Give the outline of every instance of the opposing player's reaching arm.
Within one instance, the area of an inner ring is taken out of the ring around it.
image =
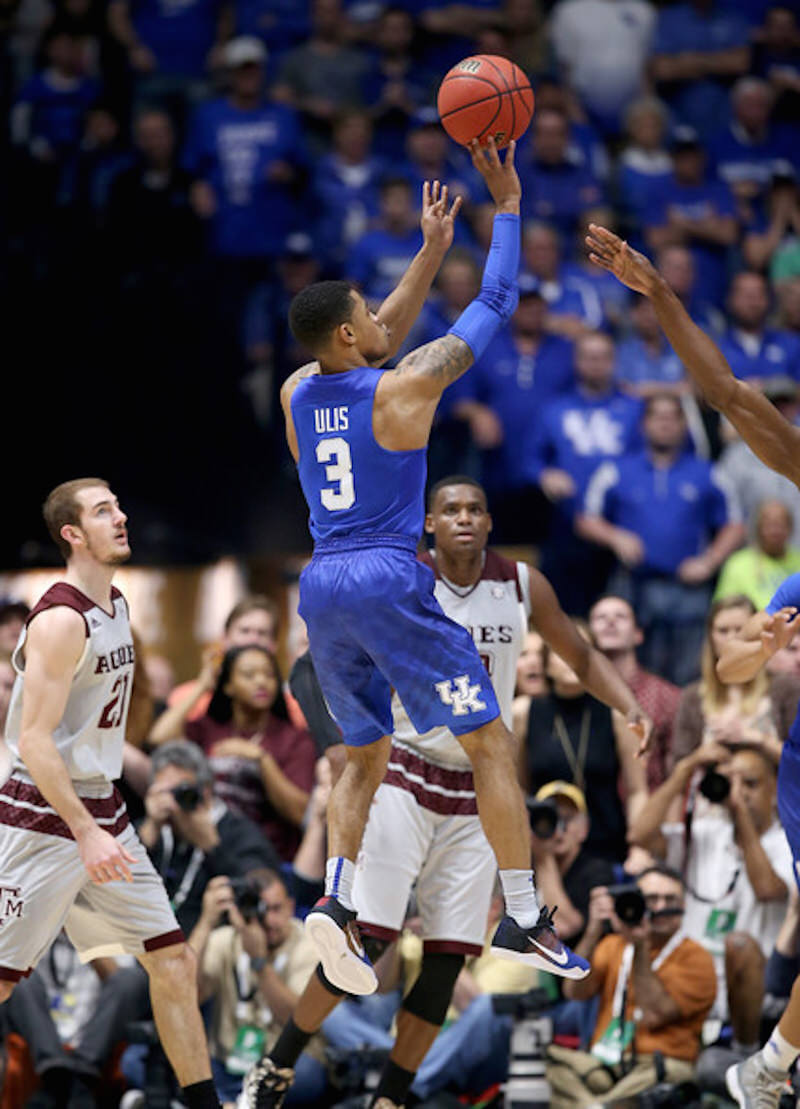
[[[419,449],[426,446],[435,410],[444,389],[460,377],[483,352],[494,335],[512,316],[518,301],[517,276],[519,265],[520,237],[519,219],[521,188],[514,164],[515,143],[511,143],[502,162],[492,138],[484,149],[475,141],[471,147],[472,161],[485,180],[496,206],[493,236],[478,296],[465,310],[445,336],[413,351],[402,360],[396,369],[385,374],[376,391],[374,425],[376,439],[386,448],[398,450]]]
[[[591,223],[586,240],[591,260],[612,273],[626,286],[650,299],[664,333],[688,372],[709,403],[728,418],[744,440],[765,464],[800,486],[800,429],[790,424],[760,392],[734,376],[726,360],[716,345],[691,319],[679,299],[648,259],[606,228]]]
[[[53,733],[63,718],[75,671],[86,645],[86,633],[83,616],[72,609],[58,606],[42,613],[30,624],[25,647],[25,664],[22,719],[19,746],[19,754],[39,791],[70,829],[77,843],[82,860],[94,882],[102,883],[119,879],[133,880],[128,863],[137,861],[112,836],[98,825],[76,792],[65,764],[54,742]]]

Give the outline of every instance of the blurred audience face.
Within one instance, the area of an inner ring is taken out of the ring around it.
[[[460,312],[476,297],[480,286],[480,274],[476,265],[470,258],[451,257],[445,261],[439,275],[438,284],[441,295],[447,306]]]
[[[763,40],[774,50],[791,52],[796,41],[798,31],[797,16],[790,6],[770,6],[765,15],[763,29]]]
[[[523,235],[523,257],[525,265],[531,273],[543,280],[554,280],[557,276],[560,260],[560,247],[557,233],[551,228],[542,225],[534,224],[526,229]]]
[[[506,0],[502,5],[505,24],[514,34],[529,34],[537,30],[542,22],[542,12],[539,0]]]
[[[685,441],[687,429],[682,407],[677,397],[666,396],[654,397],[648,404],[643,422],[644,435],[647,443],[653,450],[672,451],[680,447]]]
[[[289,937],[291,933],[295,904],[281,881],[274,881],[261,889],[261,922],[267,936],[267,945],[269,950],[273,951],[282,945]]]
[[[144,658],[144,666],[150,686],[151,694],[156,702],[166,702],[176,683],[174,669],[171,662],[163,655],[147,653]]]
[[[525,295],[520,298],[517,309],[512,319],[512,328],[517,335],[534,338],[543,335],[547,310],[547,304],[540,295]]]
[[[25,623],[25,619],[20,610],[9,608],[4,613],[0,622],[0,655],[10,655],[14,650]]]
[[[448,142],[447,135],[440,126],[425,125],[413,127],[407,135],[407,152],[410,160],[414,163],[421,165],[441,165],[446,161],[448,152]]]
[[[344,24],[341,0],[313,0],[312,9],[313,35],[326,41],[338,41],[341,36]]]
[[[758,545],[769,557],[780,558],[785,554],[792,532],[793,522],[791,514],[786,506],[778,501],[763,502],[758,511],[756,530],[756,536]]]
[[[588,834],[589,828],[588,817],[579,811],[577,807],[566,797],[556,796],[554,800],[557,808],[559,821],[554,835],[548,843],[557,862],[567,864],[577,856]]]
[[[547,688],[544,676],[543,643],[542,637],[536,632],[529,631],[526,635],[521,653],[518,659],[516,669],[516,695],[540,696],[547,692]]]
[[[637,625],[633,610],[628,602],[622,598],[609,596],[598,600],[589,612],[589,625],[594,641],[598,649],[609,656],[624,654],[634,650],[642,642],[643,636]]]
[[[751,77],[741,79],[734,87],[732,94],[732,108],[736,121],[751,134],[760,134],[767,128],[773,104],[773,97],[767,82]]]
[[[490,202],[485,202],[480,204],[470,205],[470,222],[474,237],[479,247],[484,251],[488,251],[491,243],[493,231],[493,223],[496,210],[494,204]]]
[[[642,99],[630,107],[627,123],[627,130],[630,144],[638,148],[649,151],[654,151],[662,149],[664,145],[665,127],[665,117],[664,112],[657,104],[648,99]]]
[[[681,927],[685,897],[683,887],[679,881],[669,876],[655,872],[643,874],[638,881],[638,885],[644,897],[647,908],[651,914],[670,909],[678,909],[682,911],[661,916],[657,915],[648,917],[651,935],[660,943],[664,942]]]
[[[681,184],[688,185],[697,185],[702,183],[705,176],[706,158],[702,149],[694,146],[688,146],[674,151],[673,158],[674,171],[676,180]]]
[[[750,609],[742,605],[724,608],[717,612],[712,622],[709,634],[711,643],[712,651],[715,660],[719,658],[725,643],[739,635],[745,624],[752,614]]]
[[[762,754],[754,750],[740,750],[734,754],[725,766],[725,773],[731,782],[732,791],[738,788],[742,800],[750,815],[757,830],[761,833],[769,827],[774,818],[776,801],[776,775],[772,766]]]
[[[278,682],[273,664],[262,649],[244,649],[237,657],[231,670],[230,678],[224,689],[225,694],[238,706],[246,712],[252,714],[268,711],[273,705],[278,693]]]
[[[382,14],[377,29],[376,42],[379,50],[384,53],[392,55],[401,55],[408,52],[413,41],[414,33],[413,19],[409,13],[398,9],[388,9]]]
[[[651,342],[656,339],[660,340],[662,334],[656,313],[649,298],[641,297],[634,302],[631,311],[631,316],[635,332],[646,342]]]
[[[563,114],[549,109],[545,110],[540,109],[534,116],[534,127],[533,140],[535,155],[540,161],[550,164],[560,164],[566,160],[569,138],[569,127],[567,119]]]
[[[676,245],[664,248],[658,256],[658,266],[664,278],[676,294],[683,299],[688,299],[694,289],[695,275],[695,269],[693,259],[689,250],[684,247]]]
[[[781,306],[782,324],[787,329],[800,333],[800,277],[795,277],[781,284],[779,292]]]
[[[47,55],[50,63],[58,72],[67,77],[76,78],[84,76],[88,70],[89,62],[89,41],[86,37],[63,32],[53,36],[47,48]]]
[[[346,161],[354,165],[364,162],[368,156],[372,139],[372,124],[366,113],[358,112],[348,112],[337,121],[333,133],[333,142],[336,153]]]
[[[274,653],[277,648],[277,629],[275,620],[270,612],[260,608],[256,608],[243,614],[232,622],[225,636],[225,649],[239,646],[254,645],[261,646]]]
[[[257,100],[263,92],[264,78],[264,66],[258,62],[248,62],[233,68],[230,72],[230,86],[234,99],[248,101]]]
[[[614,342],[606,335],[598,332],[582,336],[575,345],[575,364],[579,383],[592,390],[598,392],[607,390],[612,385],[614,370]]]
[[[15,672],[10,661],[4,659],[0,659],[0,738],[3,737],[10,700],[15,678]]]
[[[172,163],[175,149],[175,134],[170,118],[162,111],[148,111],[138,116],[135,126],[135,139],[137,147],[147,163],[158,168],[167,167]]]
[[[384,188],[380,198],[381,216],[386,227],[391,230],[402,231],[408,228],[414,219],[410,187],[396,183]]]
[[[737,274],[731,285],[728,308],[735,325],[747,331],[758,331],[763,328],[769,309],[769,297],[766,281],[760,274],[748,272]]]

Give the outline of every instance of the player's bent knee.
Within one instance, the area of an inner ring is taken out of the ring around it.
[[[166,947],[158,951],[148,953],[141,961],[151,979],[160,984],[166,985],[177,993],[183,993],[187,988],[196,989],[197,973],[197,957],[186,942]]]
[[[443,1024],[450,1004],[455,983],[464,965],[465,955],[456,953],[426,952],[423,957],[422,967],[418,979],[403,1003],[402,1008],[412,1015],[437,1026]]]
[[[0,983],[0,1004],[1,1004],[9,999],[15,987],[16,983],[9,981],[2,980]]]

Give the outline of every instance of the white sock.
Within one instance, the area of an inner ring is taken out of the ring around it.
[[[347,909],[353,911],[354,907],[352,900],[352,888],[354,877],[354,863],[349,859],[340,856],[328,858],[326,865],[325,895],[334,897]]]
[[[794,1045],[785,1039],[776,1026],[761,1053],[763,1062],[767,1069],[779,1076],[786,1073],[800,1053],[800,1047]]]
[[[539,915],[539,909],[536,898],[532,870],[500,870],[499,874],[502,886],[507,912],[521,928],[526,929],[531,927],[537,922]]]

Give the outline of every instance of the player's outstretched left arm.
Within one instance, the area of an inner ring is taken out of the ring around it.
[[[448,187],[437,180],[432,183],[425,180],[423,185],[421,227],[423,234],[423,245],[410,264],[397,286],[381,305],[376,314],[378,322],[386,326],[390,336],[390,348],[386,357],[377,366],[394,356],[401,347],[419,314],[443,259],[453,241],[455,220],[462,205],[462,199],[459,195],[449,206]]]
[[[639,705],[632,691],[609,660],[580,635],[571,619],[564,612],[550,583],[539,571],[529,567],[532,617],[539,632],[552,650],[568,664],[591,694],[624,717],[629,731],[636,740],[639,757],[646,752],[652,729],[652,723]]]
[[[710,404],[728,418],[744,440],[765,464],[800,486],[800,429],[791,425],[759,391],[735,377],[718,347],[691,319],[679,299],[648,259],[612,232],[598,225],[591,224],[586,240],[591,260],[615,275],[626,286],[650,299],[664,333],[683,364]]]
[[[66,607],[57,607],[40,614],[30,625],[26,642],[22,721],[19,749],[20,756],[39,791],[67,825],[75,838],[82,860],[93,882],[100,883],[121,879],[133,880],[128,864],[137,861],[112,836],[98,825],[78,796],[53,739],[53,733],[64,715],[76,666],[85,647],[85,626],[81,615]]]

